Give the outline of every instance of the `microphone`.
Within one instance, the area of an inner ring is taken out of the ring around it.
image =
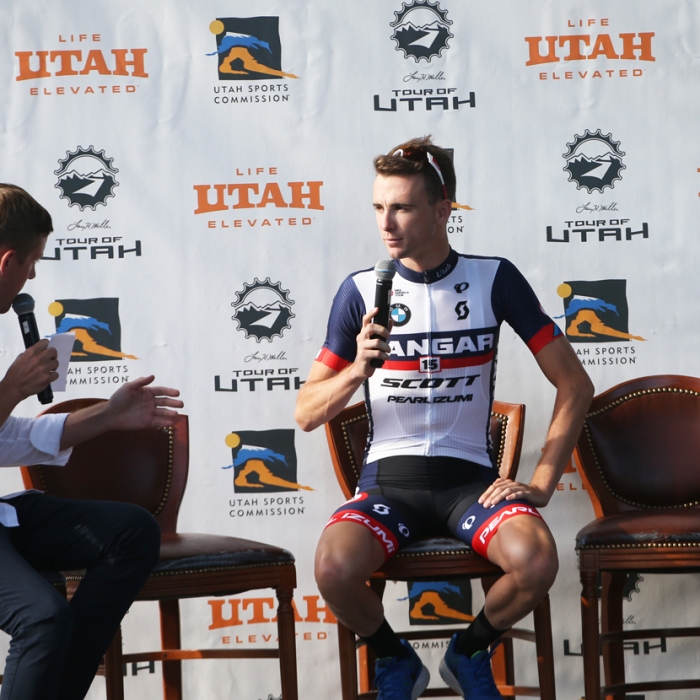
[[[392,286],[392,281],[396,271],[393,260],[388,259],[378,261],[374,269],[376,277],[375,300],[374,305],[380,309],[372,321],[376,324],[387,328],[389,327],[390,301]],[[385,362],[378,358],[374,358],[370,361],[370,365],[375,368],[381,368]],[[376,339],[381,338],[381,336],[374,334],[371,339]]]
[[[12,308],[18,315],[21,330],[25,348],[28,349],[39,341],[40,337],[34,313],[35,303],[33,298],[28,293],[20,293],[15,298],[12,304]],[[50,384],[37,395],[41,404],[47,404],[52,402],[54,397]]]

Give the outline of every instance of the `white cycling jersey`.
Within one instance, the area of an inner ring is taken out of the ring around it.
[[[396,260],[397,274],[393,281],[391,315],[394,322],[389,341],[391,358],[364,383],[365,398],[370,418],[370,427],[365,462],[371,462],[391,456],[448,456],[468,460],[486,466],[492,466],[490,451],[490,419],[495,381],[497,348],[500,323],[507,321],[535,354],[562,333],[544,312],[530,286],[514,265],[505,259],[461,255],[452,250],[446,261],[432,271],[414,272]],[[342,284],[333,302],[325,343],[316,359],[338,372],[355,360],[356,338],[362,327],[362,316],[374,306],[376,279],[373,268],[351,274]]]

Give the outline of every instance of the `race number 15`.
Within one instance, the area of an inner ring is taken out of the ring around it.
[[[432,373],[440,371],[440,357],[421,357],[419,361],[420,363],[419,372],[424,373]]]

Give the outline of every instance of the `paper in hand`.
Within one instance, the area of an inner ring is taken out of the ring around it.
[[[67,373],[71,355],[75,340],[75,333],[58,333],[50,337],[48,346],[57,349],[57,357],[59,364],[57,371],[59,375],[58,379],[51,383],[51,387],[54,392],[62,392],[66,390]]]

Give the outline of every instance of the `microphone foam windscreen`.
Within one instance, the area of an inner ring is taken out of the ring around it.
[[[20,293],[15,298],[12,304],[13,310],[19,315],[33,312],[35,307],[35,302],[31,295],[24,293]]]
[[[374,269],[376,277],[380,280],[388,281],[392,280],[395,275],[396,271],[393,260],[389,259],[384,259],[377,262]]]

